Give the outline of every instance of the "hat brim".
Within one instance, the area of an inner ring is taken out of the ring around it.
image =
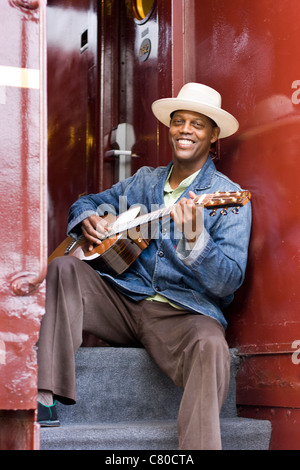
[[[190,111],[205,115],[214,120],[220,129],[219,138],[224,138],[234,134],[239,129],[239,124],[235,117],[226,111],[212,105],[200,104],[199,102],[191,100],[183,100],[176,98],[167,98],[155,101],[152,105],[152,110],[156,118],[161,122],[168,127],[170,127],[170,116],[173,112],[181,110]]]

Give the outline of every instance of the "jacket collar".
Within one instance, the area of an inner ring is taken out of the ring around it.
[[[206,162],[202,168],[199,174],[194,181],[191,186],[192,190],[196,192],[199,191],[205,190],[211,187],[212,183],[212,179],[215,173],[216,169],[216,168],[210,156],[209,156]]]

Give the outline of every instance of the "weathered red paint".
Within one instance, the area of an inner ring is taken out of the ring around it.
[[[1,264],[0,323],[0,447],[6,449],[32,449],[38,447],[38,426],[34,423],[36,410],[37,364],[35,348],[38,337],[41,317],[44,312],[44,281],[47,264],[47,184],[46,123],[45,26],[45,2],[27,1],[4,1],[1,9],[2,17],[0,36],[2,47],[0,53],[0,66],[2,66],[2,79],[12,71],[6,67],[13,67],[12,73],[19,75],[20,68],[39,73],[38,86],[22,75],[21,85],[12,86],[8,83],[1,87],[0,117],[1,121],[0,139],[1,143],[0,151],[1,169],[0,179],[1,221],[2,226],[0,260]]]
[[[12,411],[8,410],[0,410],[0,417],[1,430],[0,435],[0,450],[38,450],[40,446],[40,431],[39,426],[35,421],[35,413],[32,411],[16,410]]]
[[[259,419],[268,420],[272,423],[272,429],[270,445],[270,450],[299,450],[299,438],[300,416],[300,412],[299,408],[285,407],[281,407],[265,406],[261,407],[257,406],[241,406],[239,409],[239,414],[244,417]]]

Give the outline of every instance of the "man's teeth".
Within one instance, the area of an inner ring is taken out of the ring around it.
[[[193,141],[189,140],[181,139],[180,138],[179,143],[185,145],[189,145],[193,143]]]

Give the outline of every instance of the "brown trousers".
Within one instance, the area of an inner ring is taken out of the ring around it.
[[[121,346],[144,347],[157,364],[176,384],[184,389],[178,416],[178,429],[179,449],[192,450],[216,450],[221,448],[219,413],[228,391],[230,363],[228,346],[224,336],[224,330],[218,322],[206,316],[192,314],[188,311],[175,309],[168,304],[147,300],[135,302],[117,292],[88,265],[73,256],[55,259],[49,266],[47,278],[46,313],[42,320],[38,349],[38,389],[51,391],[62,403],[71,404],[76,402],[76,387],[74,354],[81,345],[83,330],[94,334],[112,346]]]

